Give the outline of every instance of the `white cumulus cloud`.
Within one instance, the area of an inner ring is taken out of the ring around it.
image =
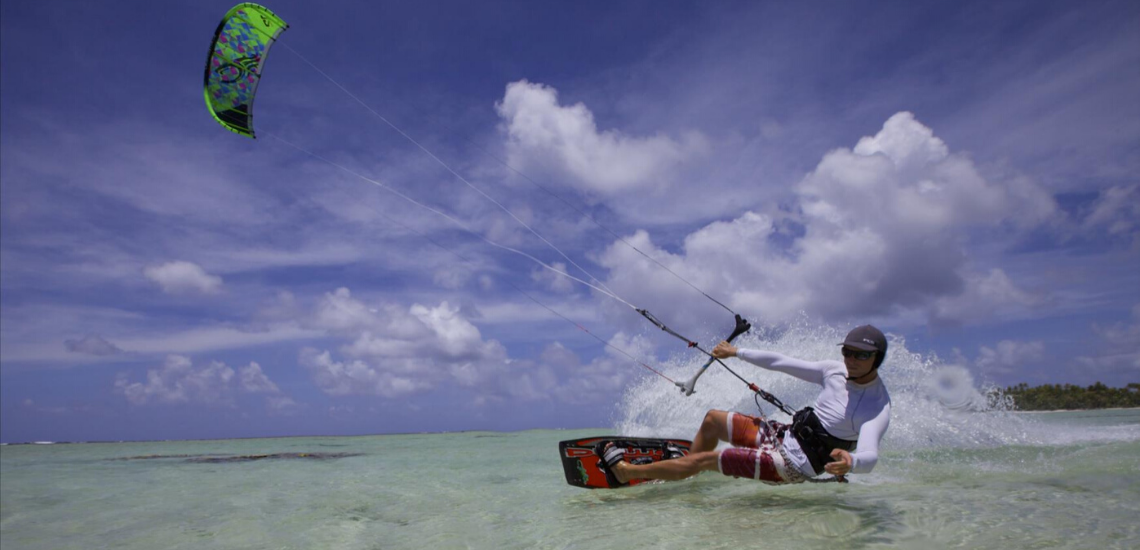
[[[987,319],[1003,313],[1026,309],[1044,302],[1042,297],[1018,288],[1003,270],[994,268],[988,274],[968,273],[963,276],[964,287],[962,292],[940,297],[933,304],[931,317],[936,320],[965,321],[974,321]]]
[[[115,382],[116,392],[123,394],[132,405],[144,405],[149,403],[172,404],[192,403],[232,405],[235,392],[266,394],[280,404],[293,401],[283,395],[277,385],[268,378],[255,361],[236,370],[217,360],[203,366],[195,366],[190,358],[179,355],[168,355],[161,367],[147,370],[145,381],[132,382],[127,375],[120,375]]]
[[[512,379],[520,379],[531,384],[537,379],[542,394],[547,398],[555,398],[563,402],[578,404],[596,404],[611,402],[615,393],[621,391],[636,377],[642,374],[637,362],[657,363],[651,354],[652,346],[646,338],[639,336],[632,337],[619,332],[608,341],[607,353],[585,363],[574,353],[558,342],[550,343],[540,355],[535,369],[539,375],[529,375],[515,374]],[[542,373],[567,373],[565,379],[559,381],[551,374],[543,378]],[[630,354],[632,358],[613,349],[620,349]]]
[[[484,340],[478,328],[462,315],[459,308],[443,302],[434,307],[417,304],[405,308],[394,304],[382,304],[372,308],[354,297],[348,289],[342,288],[326,295],[318,306],[314,325],[348,340],[338,351],[348,357],[345,361],[334,358],[331,351],[306,348],[301,352],[301,364],[309,370],[318,387],[330,395],[372,394],[390,397],[431,389],[446,381],[468,386],[480,385],[489,377],[502,370],[507,360],[506,349],[496,340]]]
[[[533,281],[541,283],[549,289],[555,292],[562,293],[568,293],[573,291],[575,282],[567,277],[543,267],[537,267],[532,271],[531,276]],[[559,262],[553,262],[550,266],[562,273],[569,273],[565,263]],[[578,278],[582,278],[580,274]]]
[[[581,189],[606,196],[638,189],[659,188],[682,163],[706,153],[709,147],[706,139],[698,133],[690,133],[678,140],[664,135],[630,136],[616,130],[599,130],[593,114],[584,104],[561,105],[555,88],[522,80],[508,85],[503,99],[495,105],[507,134],[512,166],[550,170],[567,176]]]
[[[1018,371],[1018,367],[1029,365],[1039,364],[1045,357],[1045,347],[1043,342],[1039,341],[1024,342],[1011,340],[1002,340],[993,347],[983,346],[979,348],[979,353],[975,363],[982,371],[992,375],[1013,373]]]
[[[609,347],[604,355],[584,362],[575,353],[558,343],[549,344],[537,359],[512,359],[501,342],[486,338],[462,310],[445,301],[433,306],[418,304],[404,307],[393,304],[366,304],[347,289],[342,288],[325,295],[323,302],[316,307],[315,328],[323,327],[345,342],[336,349],[303,348],[298,359],[319,389],[331,396],[364,395],[397,398],[431,391],[444,386],[465,388],[475,405],[521,400],[526,401],[545,400],[578,403],[612,400],[639,371],[633,360]],[[612,346],[630,353],[638,360],[653,362],[651,343],[646,338],[618,333],[608,341]]]
[[[182,261],[173,261],[159,265],[145,268],[144,274],[147,278],[156,283],[168,294],[193,293],[214,294],[220,291],[222,284],[222,278],[207,273],[198,265],[190,262]]]
[[[330,395],[373,394],[388,397],[393,397],[431,387],[429,383],[417,381],[414,377],[396,375],[373,367],[359,359],[343,362],[334,361],[329,351],[319,351],[313,348],[305,348],[301,351],[300,360],[301,364],[310,371],[316,384],[321,390]]]
[[[280,391],[277,385],[270,380],[264,373],[259,364],[255,362],[251,362],[250,364],[239,369],[239,377],[242,388],[247,392],[254,393],[263,393],[276,394]]]
[[[147,370],[146,382],[129,382],[126,377],[121,377],[116,380],[116,388],[133,404],[139,405],[154,401],[162,403],[177,403],[196,402],[209,403],[228,402],[229,398],[230,384],[235,375],[233,369],[220,362],[213,362],[203,367],[195,368],[188,357],[176,355],[167,356],[162,368]]]
[[[966,252],[972,233],[999,229],[1012,232],[1042,224],[1057,212],[1051,195],[1023,178],[1006,181],[987,181],[967,156],[951,153],[948,146],[909,112],[893,115],[876,135],[862,138],[854,148],[832,150],[795,186],[795,207],[778,213],[747,212],[734,220],[713,222],[685,237],[679,251],[671,253],[654,244],[645,232],[637,232],[627,240],[700,288],[729,293],[732,309],[772,320],[787,320],[802,312],[832,320],[915,313],[943,322],[965,322],[986,314],[1015,311],[1038,304],[1041,298],[1019,288],[1000,268],[977,272]],[[661,310],[676,318],[700,309],[701,298],[671,276],[617,242],[602,254],[599,261],[611,271],[608,284],[634,303],[660,303],[659,296],[674,296]]]

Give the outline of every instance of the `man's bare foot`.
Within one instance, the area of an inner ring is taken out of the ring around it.
[[[617,480],[623,484],[628,482],[631,478],[630,474],[627,469],[630,465],[624,460],[613,465],[610,469]]]

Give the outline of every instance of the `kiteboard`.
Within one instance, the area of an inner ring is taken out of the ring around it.
[[[605,473],[599,465],[601,458],[595,454],[594,448],[600,443],[612,442],[619,447],[626,449],[625,460],[631,463],[643,463],[655,462],[667,459],[665,445],[672,445],[684,455],[688,455],[692,441],[677,439],[663,439],[614,436],[597,436],[573,440],[561,441],[559,445],[559,451],[567,483],[573,486],[591,489],[602,489],[617,488],[608,482]],[[643,479],[630,480],[629,485],[635,485],[655,481]]]

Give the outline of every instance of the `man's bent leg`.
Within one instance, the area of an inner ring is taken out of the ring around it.
[[[624,483],[632,479],[657,479],[674,481],[688,478],[702,471],[718,471],[718,460],[719,452],[712,451],[710,452],[693,452],[683,457],[640,465],[632,465],[624,461],[618,463],[612,467],[612,471],[619,481]]]
[[[691,451],[695,453],[715,450],[719,441],[726,441],[737,447],[746,447],[757,448],[763,444],[770,445],[777,443],[777,425],[768,422],[761,418],[735,412],[728,412],[717,410],[710,410],[706,414],[701,425],[693,439]]]
[[[718,451],[712,451],[693,453],[683,457],[641,465],[632,465],[624,461],[615,464],[611,469],[618,481],[625,483],[632,479],[654,479],[674,481],[691,477],[702,471],[718,471],[728,476],[748,478],[771,484],[801,483],[807,479],[790,463],[781,447],[764,446],[759,448],[749,448],[735,447]]]
[[[717,410],[709,410],[706,414],[703,421],[694,438],[690,450],[692,454],[715,450],[719,441],[729,441],[728,412]]]

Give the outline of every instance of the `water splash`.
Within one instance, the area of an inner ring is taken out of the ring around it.
[[[910,351],[902,337],[889,336],[890,353],[879,371],[892,396],[891,424],[883,444],[893,452],[908,452],[943,448],[969,449],[1016,445],[1052,445],[1069,438],[1057,432],[1056,426],[1047,427],[1029,417],[1014,413],[1012,400],[995,387],[978,388],[968,370],[960,366],[944,364],[938,357]],[[737,379],[715,365],[698,381],[696,394],[685,398],[678,389],[654,377],[641,379],[627,390],[618,409],[614,429],[619,433],[635,436],[692,438],[707,409],[721,409],[757,414],[753,394]],[[837,345],[845,337],[847,330],[802,319],[781,327],[759,327],[737,340],[739,346],[773,351],[807,360],[840,359]],[[813,404],[820,388],[778,372],[767,371],[738,360],[730,360],[729,366],[745,378],[759,385],[795,409]],[[688,355],[664,363],[663,372],[676,380],[686,380],[701,364],[701,357]],[[790,418],[762,401],[764,413],[777,421],[790,422]]]

